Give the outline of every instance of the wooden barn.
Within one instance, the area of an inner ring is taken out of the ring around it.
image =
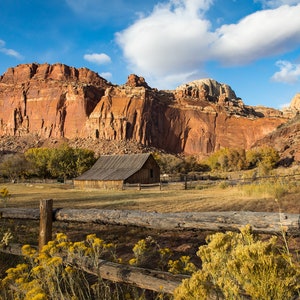
[[[78,177],[74,179],[74,186],[82,189],[89,188],[116,189],[122,189],[124,184],[128,183],[131,184],[135,183],[146,184],[156,183],[160,182],[160,168],[152,155],[148,153],[144,153],[142,154],[118,155],[102,155],[90,169]]]

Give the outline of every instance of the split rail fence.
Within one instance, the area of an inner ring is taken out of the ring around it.
[[[300,214],[253,212],[238,211],[234,212],[197,212],[165,213],[147,212],[123,210],[79,209],[71,209],[67,208],[53,209],[53,199],[48,200],[40,200],[40,209],[12,208],[4,208],[0,209],[0,217],[8,219],[17,219],[40,220],[39,237],[39,250],[52,239],[52,221],[61,221],[120,225],[132,225],[146,228],[166,230],[183,230],[187,229],[217,231],[236,231],[249,223],[255,233],[280,234],[284,233],[293,236],[300,236]],[[100,260],[97,269],[86,258],[78,257],[78,259],[70,261],[66,258],[64,262],[75,266],[82,269],[86,272],[114,282],[119,282],[130,284],[141,288],[159,292],[173,294],[174,289],[180,284],[183,279],[189,277],[184,275],[173,275],[167,272],[144,269],[127,265]],[[9,247],[0,251],[17,255],[21,255],[21,247],[16,245],[10,245]]]

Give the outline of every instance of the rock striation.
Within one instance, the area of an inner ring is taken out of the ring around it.
[[[5,74],[0,77],[0,135],[4,135],[23,136],[29,133],[33,133],[44,138],[51,137],[73,137],[79,134],[84,125],[87,118],[97,104],[99,98],[103,96],[105,90],[109,85],[106,81],[95,73],[85,68],[79,69],[60,64],[51,65],[47,64],[40,64],[32,64],[20,65],[14,68],[9,68]]]
[[[78,69],[61,64],[39,64],[33,63],[20,65],[8,69],[0,78],[0,136],[24,137],[28,135],[33,135],[45,139],[49,138],[64,139],[88,138],[94,140],[117,141],[132,141],[148,147],[155,147],[173,153],[196,154],[204,156],[223,147],[250,148],[254,143],[270,133],[281,124],[287,122],[288,118],[280,111],[272,109],[258,109],[245,105],[241,99],[237,97],[231,87],[211,79],[202,79],[185,84],[172,91],[164,90],[159,90],[149,87],[144,78],[133,74],[129,75],[127,82],[123,85],[113,85],[94,72],[85,68]]]

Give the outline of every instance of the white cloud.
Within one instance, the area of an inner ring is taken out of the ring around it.
[[[229,65],[234,65],[245,64],[257,60],[261,58],[283,53],[296,47],[300,42],[300,17],[300,5],[296,6],[282,6],[276,9],[259,11],[244,18],[236,24],[224,25],[219,28],[216,32],[218,36],[212,47],[212,50],[216,58],[223,63]]]
[[[122,48],[132,70],[146,77],[176,76],[181,77],[180,74],[189,74],[197,72],[198,67],[208,58],[209,45],[213,40],[213,35],[209,30],[210,26],[210,22],[200,17],[199,14],[208,7],[211,1],[200,0],[174,1],[164,4],[157,5],[150,16],[140,19],[134,24],[122,32],[118,33],[116,36],[117,41]]]
[[[228,66],[246,64],[262,58],[284,53],[294,49],[300,44],[300,5],[294,6],[283,5],[275,9],[261,10],[245,17],[235,24],[224,25],[212,31],[211,21],[206,18],[205,14],[214,1],[208,0],[171,0],[167,3],[160,4],[155,7],[150,15],[140,18],[133,24],[123,31],[116,34],[116,41],[122,49],[130,70],[135,73],[143,75],[149,83],[160,82],[160,86],[170,87],[182,82],[177,81],[203,72],[204,64],[209,61],[216,61]]]
[[[262,3],[263,7],[266,8],[276,8],[283,5],[296,5],[300,3],[300,1],[298,0],[257,0],[254,2],[258,2]]]
[[[90,62],[95,63],[100,65],[109,63],[111,62],[111,58],[106,54],[104,53],[95,53],[91,54],[86,54],[84,55],[84,59]]]
[[[109,72],[102,72],[101,74],[100,72],[100,76],[108,80],[112,78],[112,74]]]
[[[0,52],[4,53],[6,55],[14,57],[18,59],[23,59],[23,56],[19,53],[16,51],[12,49],[6,48],[5,45],[6,45],[5,41],[1,40],[0,41]]]
[[[271,78],[273,81],[287,83],[293,84],[299,82],[300,76],[300,64],[292,64],[291,62],[287,61],[277,61],[276,64],[279,67],[280,71],[276,72]]]

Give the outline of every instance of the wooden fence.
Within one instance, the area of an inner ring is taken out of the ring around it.
[[[210,186],[218,185],[221,183],[230,186],[252,184],[259,184],[265,181],[270,182],[275,182],[279,180],[283,181],[288,180],[299,184],[300,178],[300,174],[296,173],[297,174],[278,175],[260,176],[256,176],[244,178],[230,178],[226,177],[222,178],[216,176],[206,175],[186,175],[182,174],[176,175],[169,175],[165,177],[162,176],[160,183],[147,184],[143,184],[139,183],[131,184],[127,183],[122,185],[124,190],[137,189],[135,190],[154,189],[164,190],[171,189],[187,189],[202,188],[206,188]]]
[[[154,229],[171,230],[177,230],[192,229],[199,230],[220,231],[231,230],[236,231],[243,226],[250,224],[254,232],[261,233],[276,234],[280,234],[284,233],[289,235],[300,236],[300,214],[253,212],[216,212],[162,213],[120,210],[82,209],[71,209],[65,208],[57,209],[53,209],[53,199],[40,201],[40,209],[4,208],[0,209],[0,217],[8,219],[25,219],[40,220],[39,243],[39,250],[52,239],[52,221],[62,221],[106,224],[123,225],[131,225]],[[167,272],[163,272],[140,268],[101,260],[98,268],[93,267],[87,258],[78,257],[76,260],[71,261],[65,258],[64,262],[75,266],[81,268],[88,273],[116,282],[121,282],[130,284],[145,289],[172,294],[174,290],[186,276],[182,275],[173,275]],[[20,255],[22,250],[15,245],[10,245],[10,247],[0,250],[9,253]]]
[[[122,185],[124,186],[121,188],[124,190],[137,189],[135,190],[150,189],[157,189],[162,190],[163,184],[164,183],[158,182],[160,183],[144,184],[139,183],[131,184],[127,183]]]

